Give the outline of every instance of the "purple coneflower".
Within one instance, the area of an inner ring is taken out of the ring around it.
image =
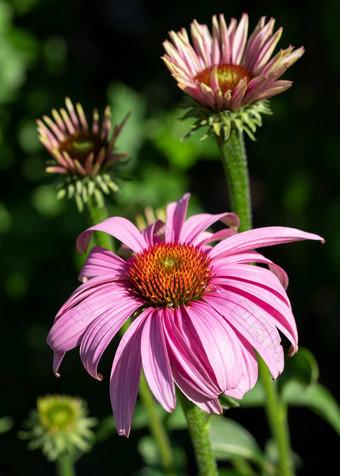
[[[124,124],[126,119],[119,125],[115,127],[111,137],[111,110],[109,106],[106,107],[102,124],[99,123],[99,116],[98,112],[95,108],[93,112],[92,128],[89,126],[81,104],[77,103],[75,108],[69,98],[65,98],[66,109],[61,108],[59,112],[55,109],[51,110],[54,121],[47,116],[43,116],[43,121],[37,120],[39,136],[40,140],[55,160],[56,164],[46,168],[46,172],[64,174],[78,175],[83,177],[96,175],[101,170],[105,170],[110,164],[127,155],[124,153],[120,154],[114,153],[115,142]]]
[[[46,172],[57,174],[65,178],[59,187],[58,198],[75,196],[79,210],[83,211],[84,205],[92,195],[96,198],[97,204],[103,206],[102,193],[107,194],[118,191],[118,186],[109,171],[109,167],[128,154],[115,152],[115,146],[116,140],[124,125],[128,116],[111,130],[111,110],[108,105],[105,110],[103,120],[100,124],[98,111],[94,108],[93,112],[92,127],[90,127],[80,102],[74,107],[70,99],[65,98],[66,108],[61,108],[59,112],[55,109],[52,110],[53,120],[47,116],[43,116],[43,120],[37,120],[39,139],[54,159],[54,162],[46,167]]]
[[[206,25],[199,24],[195,19],[191,25],[191,43],[187,32],[184,28],[176,34],[173,30],[169,34],[172,42],[167,40],[163,43],[166,53],[163,59],[182,90],[204,106],[216,111],[229,110],[233,111],[271,97],[284,91],[292,85],[291,81],[279,80],[282,75],[295,61],[301,57],[304,51],[303,46],[296,50],[291,46],[285,50],[281,50],[271,59],[272,54],[282,34],[282,27],[273,33],[275,21],[272,17],[266,24],[265,17],[261,17],[255,29],[248,39],[248,14],[243,14],[239,23],[233,18],[227,27],[223,14],[219,14],[219,21],[216,15],[212,17],[212,35]]]
[[[151,391],[166,411],[171,412],[176,406],[175,383],[186,396],[206,412],[222,413],[218,397],[223,394],[240,399],[256,383],[258,367],[254,349],[260,354],[275,378],[283,371],[284,361],[279,330],[292,342],[291,354],[296,352],[298,339],[295,321],[286,291],[288,279],[284,270],[254,250],[261,247],[307,239],[323,241],[321,237],[295,229],[282,227],[261,228],[236,234],[239,224],[237,216],[231,212],[214,215],[202,213],[185,219],[189,198],[187,193],[177,202],[168,205],[166,222],[156,221],[141,232],[126,218],[112,217],[88,229],[78,237],[77,248],[79,252],[87,251],[94,230],[109,233],[131,250],[133,254],[126,261],[104,248],[96,247],[92,249],[83,267],[79,278],[84,281],[61,308],[48,335],[48,342],[54,353],[54,370],[56,374],[65,353],[80,344],[80,356],[87,371],[96,379],[103,379],[97,369],[102,354],[127,319],[132,318],[132,322],[122,338],[115,355],[111,372],[110,387],[111,402],[119,434],[128,436],[137,395],[142,366]],[[230,227],[214,233],[204,231],[218,220]],[[254,262],[265,266],[253,266]]]

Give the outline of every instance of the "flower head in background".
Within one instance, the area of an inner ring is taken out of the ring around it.
[[[244,127],[250,120],[251,126],[249,130],[253,132],[257,125],[261,125],[261,113],[270,113],[268,106],[262,101],[282,92],[291,86],[291,81],[280,79],[282,75],[304,52],[303,46],[294,51],[292,45],[271,57],[282,33],[282,27],[274,32],[275,19],[271,18],[267,23],[265,17],[261,17],[255,29],[248,39],[248,14],[243,14],[239,24],[233,17],[227,27],[224,14],[212,17],[212,34],[206,25],[200,24],[195,20],[191,23],[191,42],[185,28],[176,33],[172,30],[169,34],[171,41],[166,40],[163,44],[166,54],[162,58],[181,89],[195,100],[195,106],[192,106],[191,116],[197,115],[201,121],[209,119],[214,125],[215,132],[219,130],[217,126],[218,120],[230,121],[236,124],[241,121]]]
[[[25,431],[20,432],[19,436],[23,439],[29,440],[29,449],[41,449],[43,454],[51,461],[55,460],[64,452],[74,455],[84,452],[89,451],[94,440],[94,435],[91,428],[96,425],[96,419],[87,417],[87,411],[85,402],[79,398],[62,395],[47,395],[37,399],[37,409],[32,411],[28,419],[24,424]]]
[[[37,120],[39,138],[53,158],[53,162],[47,166],[46,172],[61,175],[64,179],[59,188],[58,198],[75,196],[79,210],[82,210],[89,197],[94,196],[99,206],[103,205],[102,193],[107,194],[118,191],[118,187],[110,172],[110,167],[127,154],[115,152],[115,146],[116,140],[124,125],[128,116],[111,132],[111,110],[109,106],[105,109],[103,121],[100,125],[98,110],[94,109],[92,123],[92,127],[89,126],[82,107],[79,103],[74,107],[70,99],[66,98],[66,108],[61,108],[59,112],[55,109],[52,110],[53,120],[47,116],[43,116],[42,120]]]
[[[295,321],[285,289],[288,283],[287,275],[280,267],[253,249],[261,247],[307,239],[322,240],[319,236],[294,229],[281,227],[260,228],[237,234],[239,219],[233,212],[214,215],[203,213],[185,219],[189,198],[187,193],[177,202],[168,205],[166,221],[157,220],[141,232],[126,218],[112,217],[88,229],[78,237],[77,248],[79,252],[87,251],[94,230],[109,233],[131,250],[132,254],[126,261],[102,247],[94,247],[88,256],[79,277],[84,283],[76,289],[59,311],[48,336],[48,342],[54,353],[54,370],[57,376],[60,364],[66,352],[80,344],[80,356],[86,370],[96,379],[102,379],[97,368],[103,352],[125,322],[132,316],[132,322],[122,338],[115,355],[110,378],[110,396],[118,432],[122,435],[129,435],[142,367],[151,390],[164,409],[171,412],[176,405],[175,383],[187,397],[208,413],[221,413],[222,409],[218,398],[221,393],[240,399],[257,381],[257,362],[254,349],[261,355],[275,378],[283,371],[284,361],[279,330],[291,341],[293,354],[297,349],[297,333]],[[228,226],[214,233],[205,230],[218,220]],[[265,266],[253,266],[254,262]]]

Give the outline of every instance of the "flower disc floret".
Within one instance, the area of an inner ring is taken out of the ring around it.
[[[79,161],[81,165],[84,166],[89,155],[89,154],[93,153],[96,158],[101,151],[104,147],[104,151],[108,146],[108,142],[98,134],[91,131],[78,131],[61,141],[58,147],[58,150],[62,155],[67,154],[75,160]]]
[[[246,83],[248,84],[252,77],[252,73],[248,69],[241,65],[226,64],[222,64],[217,67],[211,66],[206,68],[202,71],[198,72],[195,78],[198,82],[206,84],[208,86],[210,86],[213,74],[216,74],[217,79],[220,89],[224,95],[227,91],[233,91],[238,84],[241,79],[245,79]]]
[[[175,308],[200,299],[207,287],[211,279],[210,261],[201,249],[190,245],[175,243],[159,243],[145,250],[132,259],[127,275],[133,284],[135,293],[153,307],[157,308],[162,307]]]

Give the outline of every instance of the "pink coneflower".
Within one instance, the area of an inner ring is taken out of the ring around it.
[[[64,353],[80,344],[80,356],[87,371],[95,378],[102,379],[96,368],[105,349],[127,319],[132,316],[132,323],[121,339],[113,361],[110,384],[111,402],[119,434],[128,436],[138,390],[141,367],[155,397],[169,413],[176,407],[175,383],[186,396],[205,411],[211,413],[222,413],[218,398],[221,393],[240,399],[257,381],[257,362],[254,349],[261,355],[275,378],[283,371],[284,361],[279,330],[289,339],[292,345],[291,354],[297,351],[297,331],[289,300],[285,291],[289,280],[284,270],[254,250],[261,247],[307,239],[322,240],[319,236],[291,228],[277,227],[260,228],[237,234],[238,218],[233,213],[211,214],[198,214],[185,220],[189,194],[185,194],[179,201],[168,205],[166,224],[158,220],[141,232],[126,218],[112,217],[88,229],[78,237],[77,248],[79,252],[87,251],[94,230],[110,233],[134,253],[126,261],[104,248],[96,247],[92,249],[80,273],[80,279],[85,281],[71,296],[58,313],[48,336],[48,342],[54,352],[54,370],[57,375]],[[204,231],[218,220],[229,226],[215,233]],[[269,267],[254,266],[255,262]]]
[[[65,98],[66,109],[61,108],[59,112],[55,109],[52,110],[53,121],[47,116],[43,116],[43,120],[37,120],[39,138],[55,161],[55,164],[47,167],[45,172],[74,175],[82,177],[97,175],[99,171],[105,170],[110,164],[127,155],[124,153],[118,154],[114,152],[115,142],[126,120],[126,117],[119,126],[115,126],[111,136],[111,111],[109,106],[106,107],[103,120],[100,125],[98,111],[94,108],[91,128],[89,126],[81,104],[77,103],[75,109],[70,99]]]
[[[303,46],[296,50],[291,46],[285,50],[281,50],[271,59],[272,54],[281,36],[282,28],[273,33],[275,21],[272,17],[266,24],[265,17],[261,17],[255,29],[248,39],[248,14],[243,14],[239,23],[233,18],[227,28],[224,15],[220,13],[219,20],[214,15],[212,19],[212,35],[206,25],[201,25],[195,19],[191,25],[191,43],[187,32],[184,28],[176,34],[173,30],[169,34],[172,42],[167,40],[163,43],[166,53],[163,59],[182,90],[203,105],[215,111],[229,110],[234,111],[240,108],[271,97],[284,91],[292,85],[291,81],[279,80],[281,76],[304,52]]]

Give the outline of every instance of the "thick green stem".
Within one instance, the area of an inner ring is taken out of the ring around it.
[[[280,476],[293,476],[294,472],[291,454],[289,430],[287,420],[287,412],[286,405],[280,399],[276,387],[276,382],[274,382],[266,364],[260,357],[258,357],[259,371],[266,395],[266,411],[272,434],[275,438],[278,449],[279,457],[279,472]]]
[[[70,454],[66,452],[62,452],[64,453],[61,453],[56,461],[58,476],[75,476],[75,472],[73,463]]]
[[[252,225],[252,218],[251,202],[248,173],[246,154],[243,137],[243,134],[233,128],[227,141],[223,141],[222,136],[216,136],[218,146],[220,151],[229,190],[232,211],[238,215],[240,219],[240,231],[245,231],[251,229]],[[293,476],[294,474],[287,419],[287,414],[285,405],[280,399],[274,382],[266,365],[259,356],[259,370],[266,394],[266,411],[272,434],[276,441],[279,453],[279,464],[280,476]]]
[[[199,476],[217,476],[218,472],[215,460],[212,451],[210,439],[209,424],[207,420],[207,415],[196,405],[190,401],[178,390],[177,396],[180,401],[186,418],[191,439],[194,450],[199,472]]]
[[[160,454],[165,473],[168,476],[177,476],[174,468],[173,455],[169,439],[163,423],[158,414],[155,407],[155,401],[153,397],[143,374],[142,373],[140,381],[139,393],[148,414],[149,424],[151,432],[157,444]],[[106,208],[98,208],[94,203],[89,201],[87,205],[87,212],[90,224],[94,225],[108,218],[108,216]],[[97,244],[115,252],[114,241],[107,233],[96,232],[96,238]],[[123,333],[125,332],[129,324],[127,321],[122,328]]]
[[[88,219],[89,224],[92,226],[97,224],[103,221],[108,218],[108,213],[106,207],[101,208],[97,206],[91,198],[90,198],[86,205],[86,212]],[[95,231],[95,239],[98,245],[115,252],[115,245],[114,240],[111,236],[106,233]]]
[[[244,231],[252,228],[252,221],[251,202],[246,153],[243,136],[244,135],[235,128],[232,127],[228,141],[224,141],[222,136],[215,136],[220,152],[229,190],[230,202],[232,211],[238,214],[240,221],[240,231]]]

